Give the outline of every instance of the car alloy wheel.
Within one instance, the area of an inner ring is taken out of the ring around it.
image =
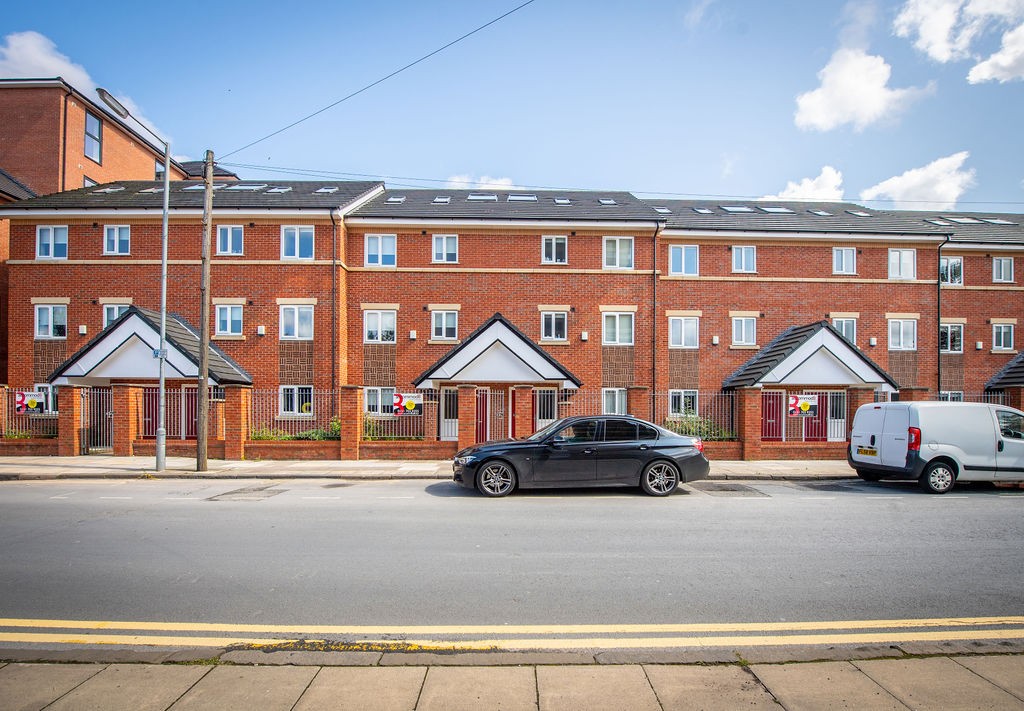
[[[645,493],[654,496],[665,496],[672,493],[677,487],[679,482],[679,472],[676,466],[669,462],[659,461],[649,464],[645,469],[641,481],[641,486]]]
[[[514,489],[516,479],[514,470],[504,462],[497,461],[486,464],[480,471],[477,478],[477,489],[486,496],[499,497],[507,495]]]

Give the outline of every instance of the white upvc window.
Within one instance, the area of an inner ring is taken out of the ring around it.
[[[627,415],[627,392],[625,388],[602,388],[603,414],[610,415]]]
[[[367,234],[365,238],[365,266],[372,267],[395,267],[397,263],[397,234]]]
[[[541,312],[541,318],[542,322],[541,337],[541,341],[563,341],[567,339],[567,312]]]
[[[695,317],[669,317],[669,348],[686,348],[693,349],[698,347],[699,343],[699,320]]]
[[[432,339],[437,340],[453,340],[457,339],[458,316],[458,311],[447,311],[440,310],[432,312]]]
[[[674,276],[699,276],[699,245],[670,245],[669,250],[669,275]]]
[[[889,336],[889,345],[887,349],[897,351],[912,351],[917,350],[916,342],[917,320],[913,319],[890,319],[888,322]]]
[[[1014,282],[1014,266],[1012,257],[995,257],[993,260],[993,282],[1010,283]]]
[[[732,246],[732,271],[736,273],[756,273],[756,246]]]
[[[364,312],[364,343],[396,343],[396,312],[392,310],[368,310]]]
[[[222,336],[237,336],[242,335],[243,331],[242,325],[243,309],[242,305],[216,305],[216,324],[215,335]]]
[[[130,226],[126,225],[106,225],[104,229],[105,236],[103,253],[106,255],[130,255]]]
[[[669,391],[669,417],[677,418],[682,417],[696,417],[698,413],[698,391],[691,389],[674,389]]]
[[[285,416],[312,417],[314,413],[313,408],[313,388],[309,385],[285,385],[279,387],[279,415]]]
[[[604,345],[633,345],[634,314],[630,312],[605,312],[603,320],[603,337],[602,341]]]
[[[964,402],[964,393],[961,391],[941,391],[939,394],[939,401],[952,402]]]
[[[68,226],[37,226],[37,247],[36,256],[40,259],[68,259]]]
[[[107,327],[128,310],[130,304],[104,304],[103,311],[103,328]]]
[[[604,237],[604,256],[603,267],[609,269],[632,269],[634,261],[633,246],[633,237]]]
[[[856,249],[851,247],[835,247],[833,250],[833,274],[856,275]]]
[[[944,353],[963,353],[963,324],[940,324],[940,351]]]
[[[313,317],[314,307],[310,305],[281,305],[280,310],[280,340],[313,340]]]
[[[282,238],[281,255],[282,259],[295,260],[314,260],[314,242],[315,230],[313,226],[282,226]]]
[[[52,304],[35,305],[35,338],[39,340],[48,339],[67,339],[67,306]]]
[[[848,340],[852,343],[856,343],[856,326],[857,322],[855,318],[834,318],[831,324]]]
[[[993,350],[1013,350],[1014,346],[1014,324],[993,324]]]
[[[732,345],[737,346],[749,346],[756,345],[756,318],[752,317],[734,317],[732,320]]]
[[[567,237],[558,235],[547,235],[542,237],[542,264],[567,264]]]
[[[33,386],[35,391],[41,394],[43,398],[43,408],[44,412],[54,414],[58,413],[58,386],[47,383],[38,383]]]
[[[242,225],[218,225],[217,230],[217,255],[242,255],[244,244],[244,231]]]
[[[948,285],[963,285],[963,257],[940,257],[940,283]]]
[[[395,389],[392,387],[369,387],[364,389],[364,407],[367,414],[380,416],[394,414],[394,397]]]
[[[916,278],[916,249],[888,249],[889,266],[888,273],[889,279],[904,280],[911,280]]]
[[[458,263],[458,234],[435,234],[433,237],[433,256],[432,261],[435,263]]]
[[[87,111],[86,113],[84,139],[84,155],[99,164],[102,164],[102,122],[99,117]]]

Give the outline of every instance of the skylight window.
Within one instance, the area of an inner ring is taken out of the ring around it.
[[[159,193],[163,191],[163,187],[151,187],[138,191],[142,194],[146,194]]]
[[[815,215],[825,217],[833,216],[833,214],[827,211],[818,209],[809,209],[808,212]]]
[[[615,200],[611,198],[599,198],[599,204],[606,206],[613,206],[617,204]]]
[[[947,221],[940,219],[927,219],[925,221],[935,225],[944,227],[953,226],[953,224]]]
[[[390,196],[386,199],[386,203],[393,204],[403,204],[406,200],[406,196],[402,195],[394,195]]]
[[[244,191],[253,192],[261,190],[267,187],[267,184],[233,184],[226,189],[233,191]]]
[[[336,186],[327,186],[316,189],[313,194],[328,194],[335,193],[340,189]]]
[[[722,209],[730,213],[750,213],[755,212],[753,208],[748,206],[732,205],[722,205]]]
[[[661,206],[657,207],[652,208],[657,212],[663,214],[671,214],[671,210],[666,207]]]
[[[714,211],[708,208],[702,207],[694,207],[693,210],[695,213],[707,215],[714,214]]]
[[[872,216],[871,214],[864,211],[856,210],[846,210],[847,213],[857,217],[867,218]]]
[[[291,191],[293,187],[287,186],[276,186],[278,187],[273,187],[268,190],[267,189],[267,193],[286,193]]]
[[[552,199],[556,205],[566,206],[571,204],[571,200],[567,198],[556,198],[558,197]]]
[[[775,214],[792,214],[793,210],[785,207],[779,206],[761,206],[760,209],[766,213]]]
[[[110,187],[102,188],[94,191],[93,190],[94,194],[106,194],[119,192],[125,189],[123,186],[112,186]]]
[[[977,219],[972,217],[945,217],[950,221],[959,224],[983,224],[982,220]]]
[[[433,200],[433,204],[449,204],[451,200],[451,196],[436,196]]]
[[[492,193],[470,193],[466,199],[470,201],[497,201],[497,195]]]
[[[507,197],[507,202],[537,202],[537,196],[533,194],[518,194],[510,193]]]
[[[1002,225],[1015,225],[1016,223],[1005,219],[997,218],[983,218],[983,221],[991,224]]]

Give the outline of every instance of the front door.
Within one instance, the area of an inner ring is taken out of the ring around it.
[[[786,395],[784,391],[765,391],[762,395],[762,439],[766,441],[780,441],[784,439],[785,412],[784,407],[786,400]]]
[[[454,388],[442,388],[441,392],[440,423],[440,439],[443,441],[458,441],[458,391]]]

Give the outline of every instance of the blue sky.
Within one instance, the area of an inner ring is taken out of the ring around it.
[[[171,142],[175,157],[200,159],[208,148],[245,178],[382,177],[390,187],[473,187],[477,185],[628,190],[644,195],[848,199],[883,208],[1024,211],[1024,0],[852,0],[845,2],[702,0],[607,3],[570,0],[537,0],[430,59],[293,128],[243,151],[232,152],[371,83],[518,6],[523,0],[297,4],[252,0],[244,2],[157,4],[111,2],[73,8],[59,2],[15,3],[0,17],[0,76],[63,76],[85,92],[101,85],[123,99]]]

